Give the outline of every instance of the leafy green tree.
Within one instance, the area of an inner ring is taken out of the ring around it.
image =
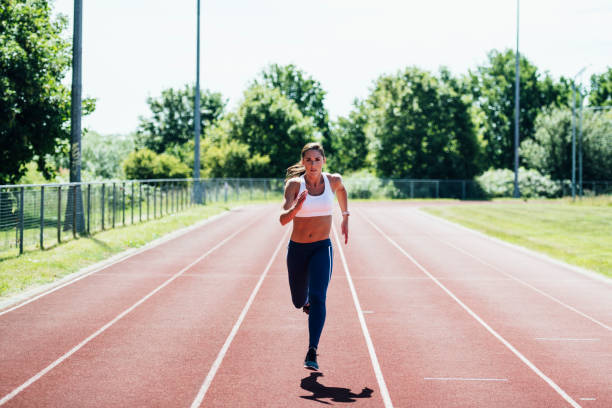
[[[366,136],[366,128],[369,118],[367,109],[365,103],[356,100],[354,103],[354,109],[349,113],[348,117],[339,117],[331,129],[331,148],[328,154],[328,166],[333,172],[348,173],[369,167],[368,155],[369,151],[368,144],[368,140]]]
[[[542,112],[538,117],[535,124],[536,130],[534,139],[525,140],[521,144],[520,153],[526,166],[530,168],[537,169],[540,173],[548,175],[554,180],[564,180],[571,179],[572,155],[572,146],[571,110],[567,109],[548,109]],[[612,179],[612,129],[612,112],[597,112],[585,111],[583,118],[583,180],[608,180]]]
[[[299,160],[299,153],[304,144],[313,140],[316,129],[312,122],[312,118],[303,116],[295,103],[283,96],[279,90],[258,85],[254,85],[245,92],[244,99],[235,114],[229,115],[226,131],[229,139],[236,140],[249,146],[251,156],[258,155],[263,158],[267,156],[270,160],[262,176],[269,177],[283,177],[287,167]]]
[[[16,182],[25,172],[27,163],[35,159],[39,168],[48,179],[55,171],[48,161],[50,155],[61,149],[62,143],[68,145],[70,137],[69,125],[70,117],[70,91],[61,82],[71,65],[71,43],[62,37],[67,25],[67,19],[62,16],[52,20],[52,9],[48,0],[2,0],[0,6],[0,184]],[[95,107],[92,99],[86,99],[83,105],[83,114],[91,113]]]
[[[488,60],[486,64],[478,67],[474,72],[470,71],[468,75],[475,104],[483,113],[485,120],[481,122],[485,153],[485,167],[504,168],[513,168],[514,164],[515,54],[511,49],[501,52],[494,50],[488,54]],[[558,106],[567,105],[568,99],[571,94],[570,82],[563,78],[556,84],[547,73],[543,74],[525,57],[521,56],[519,61],[520,67],[520,104],[519,137],[521,141],[533,138],[535,120],[539,112],[545,107],[551,105]]]
[[[145,147],[159,153],[178,145],[181,145],[194,138],[194,123],[193,119],[194,113],[195,87],[187,85],[182,89],[165,89],[158,98],[148,97],[147,101],[153,116],[148,118],[141,117],[137,133],[137,146]],[[204,135],[204,130],[223,115],[226,103],[223,99],[222,94],[201,90],[201,131]]]
[[[173,178],[186,178],[190,177],[192,171],[187,165],[183,163],[175,156],[168,154],[158,154],[146,148],[141,150],[133,151],[123,162],[124,172],[129,179],[150,179]]]
[[[122,165],[123,160],[134,150],[134,135],[103,135],[93,131],[89,131],[84,136],[82,142],[82,168],[85,179],[120,179],[125,177]]]
[[[448,72],[443,70],[439,78],[412,66],[394,75],[387,75],[379,77],[367,102],[371,109],[369,129],[374,140],[375,164],[377,175],[384,177],[399,178],[472,178],[480,169],[477,162],[479,152],[479,145],[471,118],[469,100],[465,99],[461,91],[459,82],[452,78]]]
[[[321,134],[324,147],[330,147],[330,132],[328,112],[324,105],[324,101],[326,93],[321,86],[320,83],[292,64],[284,66],[276,64],[272,64],[261,72],[261,79],[255,80],[254,84],[278,89],[283,96],[295,102],[302,115],[312,118],[317,131]]]
[[[590,80],[591,84],[591,89],[589,95],[589,105],[594,106],[612,106],[612,68],[608,68],[607,71],[599,75],[592,75]]]

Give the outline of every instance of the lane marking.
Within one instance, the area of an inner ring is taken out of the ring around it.
[[[504,246],[509,247],[518,251],[536,258],[562,267],[591,279],[590,282],[594,281],[598,281],[612,286],[612,279],[590,270],[566,263],[546,255],[515,244],[510,243],[494,237],[485,234],[479,231],[472,229],[451,221],[435,216],[417,208],[416,212],[428,218],[445,223],[455,228],[467,231],[487,240],[495,242]]]
[[[279,243],[260,277],[249,298],[221,349],[218,354],[207,375],[196,397],[191,405],[192,408],[196,408],[200,406],[224,358],[247,313],[273,262],[284,242],[287,242],[287,237],[290,229],[288,229],[283,235]]]
[[[444,377],[440,378],[436,378],[426,377],[428,378],[424,378],[424,380],[429,380],[450,381],[485,381],[502,382],[506,382],[509,380],[508,379],[486,378],[455,378],[451,377],[445,378]]]
[[[536,340],[545,341],[598,341],[601,339],[597,338],[536,338]]]
[[[589,401],[595,401],[596,399],[597,398],[593,398],[589,397],[590,398],[580,398],[580,400]]]
[[[34,297],[4,311],[0,312],[0,316],[20,308],[62,288],[77,282],[91,275],[104,270],[112,266],[125,260],[159,246],[176,238],[178,238],[204,225],[230,214],[233,210],[230,210],[197,223],[194,225],[169,233],[162,237],[150,242],[139,248],[129,249],[110,258],[85,268],[81,271],[78,271],[63,278],[60,281],[49,284],[54,286],[48,290],[43,289],[43,292]],[[0,309],[4,305],[14,303],[28,297],[27,293],[17,296],[14,301],[10,300],[0,303]],[[40,290],[35,288],[33,291],[37,292]],[[68,281],[62,284],[61,281]]]
[[[230,240],[241,232],[245,230],[253,224],[262,218],[257,218],[227,237],[187,266],[182,269],[133,305],[125,310],[69,351],[63,355],[15,389],[0,399],[0,405],[4,404],[13,398],[72,355],[124,317],[147,300],[184,273]]]
[[[575,401],[551,379],[549,378],[511,344],[493,329],[488,324],[466,305],[418,262],[417,260],[408,253],[396,242],[388,236],[377,226],[361,211],[357,211],[366,221],[403,254],[424,273],[431,278],[433,282],[437,285],[453,299],[471,316],[521,360],[525,364],[550,386],[574,408],[581,408],[581,406]]]
[[[357,312],[359,321],[363,332],[370,356],[375,374],[379,385],[381,396],[383,400],[385,408],[392,408],[393,406],[375,351],[362,311],[350,273],[342,247],[342,243],[338,236],[335,226],[332,226],[333,233],[341,256],[342,263],[344,267],[346,275]]]
[[[612,332],[612,327],[605,324],[569,305],[556,298],[507,272],[506,272],[475,255],[445,240],[434,237],[437,240],[471,257],[486,266],[500,273],[525,286],[566,308],[576,313],[589,320],[606,329]]]

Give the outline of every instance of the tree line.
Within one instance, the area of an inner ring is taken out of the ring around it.
[[[230,111],[222,94],[206,90],[201,90],[201,177],[283,177],[285,169],[297,160],[301,148],[307,141],[322,141],[328,156],[328,169],[346,174],[363,171],[385,178],[471,179],[489,169],[513,169],[515,56],[512,50],[491,50],[484,63],[463,74],[455,75],[445,68],[432,72],[413,66],[379,76],[372,84],[366,98],[354,100],[350,113],[331,122],[325,104],[326,92],[318,81],[295,65],[268,65],[248,85],[237,108]],[[0,139],[2,146],[0,161],[0,184],[16,183],[35,167],[48,179],[67,167],[70,133],[70,91],[60,82],[70,68],[70,43],[62,35],[67,25],[66,18],[52,19],[48,0],[5,0],[0,11]],[[142,178],[191,177],[193,164],[193,128],[194,86],[187,84],[180,89],[164,89],[159,96],[147,98],[150,114],[141,118],[136,134],[120,136],[85,134],[83,141],[83,177],[96,178],[120,177]],[[522,55],[520,59],[520,164],[553,179],[569,179],[571,170],[572,82],[567,78],[554,79]],[[612,181],[612,113],[610,109],[590,108],[612,106],[612,67],[604,73],[591,75],[589,87],[578,88],[578,94],[587,97],[582,119],[584,179]],[[95,110],[95,99],[84,100],[84,114]]]

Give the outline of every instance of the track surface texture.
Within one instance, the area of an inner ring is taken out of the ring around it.
[[[244,207],[178,237],[130,257],[12,310],[0,311],[0,406],[17,407],[317,407],[321,405],[387,407],[612,407],[612,285],[442,221],[419,211],[415,203],[352,203],[349,245],[337,242],[338,224],[332,233],[334,248],[333,273],[327,296],[327,319],[318,351],[320,372],[305,370],[302,365],[308,341],[307,316],[291,305],[285,260],[289,229],[278,224],[278,205]]]

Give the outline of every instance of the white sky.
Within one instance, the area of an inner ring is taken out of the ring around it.
[[[327,92],[326,105],[332,119],[349,113],[354,98],[364,98],[375,79],[381,74],[390,73],[411,65],[434,71],[444,64],[457,75],[486,61],[486,52],[492,49],[514,48],[516,40],[516,0],[369,0],[201,0],[201,86],[223,94],[232,110],[238,104],[246,87],[268,63],[294,64],[318,81]],[[162,89],[195,83],[196,19],[196,0],[83,0],[83,95],[97,97],[97,110],[83,121],[84,127],[103,133],[127,133],[136,130],[139,116],[149,116],[146,96],[158,96]],[[608,0],[523,0],[520,5],[520,51],[542,70],[547,70],[554,76],[574,76],[584,65],[590,65],[583,77],[586,82],[590,74],[603,72],[612,62],[612,2]],[[73,0],[55,0],[55,10],[69,16],[72,34]]]

